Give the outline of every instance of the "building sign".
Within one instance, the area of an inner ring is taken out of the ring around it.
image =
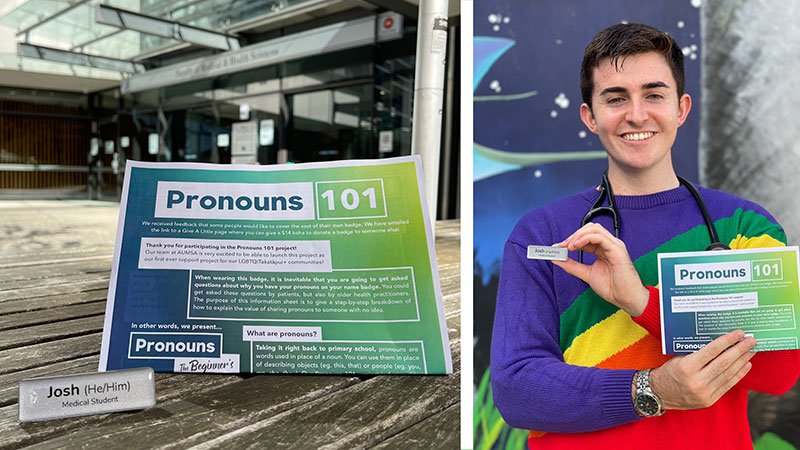
[[[376,37],[376,15],[354,20],[342,22],[258,43],[239,49],[180,63],[134,75],[122,82],[121,89],[123,93],[132,93],[241,71],[331,52],[373,44]],[[393,20],[399,23],[401,15],[394,13],[398,17]]]

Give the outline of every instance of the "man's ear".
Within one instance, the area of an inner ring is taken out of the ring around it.
[[[679,99],[678,112],[678,125],[679,127],[684,123],[688,116],[691,109],[692,103],[691,97],[687,94],[685,94]]]
[[[580,113],[581,119],[588,129],[595,134],[597,134],[597,127],[596,122],[591,108],[587,103],[583,103],[580,108]]]

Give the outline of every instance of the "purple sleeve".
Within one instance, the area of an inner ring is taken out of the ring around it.
[[[494,402],[506,422],[513,427],[538,431],[570,433],[591,431],[609,428],[638,420],[631,401],[631,384],[635,370],[615,370],[576,366],[565,363],[559,344],[559,308],[556,300],[552,262],[527,260],[525,247],[509,240],[505,247],[499,286],[491,349],[491,374]]]

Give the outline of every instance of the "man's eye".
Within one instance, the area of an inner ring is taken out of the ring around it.
[[[648,95],[648,99],[659,100],[664,98],[663,95],[659,94],[652,94]]]
[[[616,98],[611,98],[607,100],[607,103],[610,104],[620,103],[624,101],[624,99],[619,97],[614,97]]]

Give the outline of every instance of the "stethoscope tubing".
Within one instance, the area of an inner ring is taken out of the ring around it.
[[[613,190],[608,179],[607,171],[604,171],[601,185],[597,188],[600,192],[598,198],[584,216],[581,222],[581,227],[585,226],[594,216],[607,212],[611,215],[613,223],[615,237],[619,239],[620,231],[620,216],[614,200]],[[720,242],[715,226],[711,218],[706,205],[698,189],[692,183],[680,176],[676,176],[681,186],[685,186],[694,198],[699,208],[704,221],[712,244],[706,248],[707,251],[720,250],[730,250],[728,246]],[[583,263],[583,251],[579,251],[579,262]],[[609,206],[601,206],[607,197]]]

